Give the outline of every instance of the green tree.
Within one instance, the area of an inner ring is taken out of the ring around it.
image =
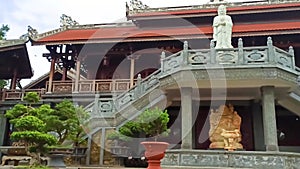
[[[166,136],[169,134],[169,130],[167,125],[169,121],[169,115],[166,110],[163,111],[157,108],[153,109],[149,109],[145,110],[142,114],[138,116],[137,121],[139,125],[139,130],[145,133],[147,137],[154,137],[155,141],[157,141],[158,137],[161,136]]]
[[[3,23],[0,29],[0,40],[1,40],[5,39],[6,35],[6,34],[9,30],[9,29],[8,25],[5,25]]]
[[[26,148],[28,153],[32,158],[30,162],[31,166],[36,166],[42,164],[40,159],[41,153],[44,153],[46,149],[46,146],[53,145],[57,143],[57,138],[47,132],[46,127],[46,123],[42,119],[43,115],[40,110],[42,106],[36,108],[31,106],[31,105],[35,103],[39,100],[37,93],[28,93],[24,98],[28,105],[17,104],[11,109],[6,112],[6,117],[10,119],[10,123],[14,125],[14,130],[10,137],[13,141],[20,141],[26,143]],[[50,105],[47,110],[51,111]],[[37,99],[33,99],[34,96]]]
[[[108,135],[108,139],[114,140],[115,139],[126,141],[130,140],[130,138],[135,138],[139,137],[143,135],[147,137],[154,137],[154,140],[157,141],[158,137],[162,136],[166,136],[169,134],[170,130],[168,129],[169,115],[166,110],[160,110],[159,108],[156,108],[152,109],[147,109],[136,118],[135,120],[129,121],[119,128],[119,130],[111,133]]]
[[[84,133],[81,124],[86,121],[89,116],[87,112],[83,108],[79,106],[75,106],[71,101],[65,100],[55,105],[54,109],[48,104],[43,104],[38,107],[33,107],[33,104],[39,102],[39,95],[35,92],[28,92],[24,98],[25,104],[16,104],[12,109],[7,111],[6,117],[10,119],[10,123],[14,125],[15,131],[11,135],[11,139],[15,141],[22,141],[28,143],[28,150],[31,154],[33,160],[30,164],[40,164],[40,154],[45,152],[48,146],[55,145],[60,145],[66,140],[72,140],[74,144],[78,144],[81,140],[80,139]]]
[[[80,140],[80,139],[83,133],[84,135],[83,129],[81,125],[82,124],[89,118],[88,113],[80,106],[75,106],[72,102],[68,100],[65,100],[55,105],[54,109],[52,111],[48,111],[47,107],[40,109],[40,111],[43,111],[43,115],[44,113],[43,119],[46,123],[46,130],[50,132],[55,132],[58,137],[58,144],[63,144],[65,140],[72,140],[75,145],[76,146]]]
[[[0,40],[1,40],[5,39],[6,35],[6,34],[9,30],[9,29],[8,25],[5,25],[3,23],[0,29]],[[0,79],[0,89],[4,88],[7,84],[7,81],[6,81],[2,79]]]

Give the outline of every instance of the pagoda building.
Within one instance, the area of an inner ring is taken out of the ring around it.
[[[8,137],[9,131],[10,126],[7,120],[4,116],[6,110],[11,108],[12,104],[13,105],[17,103],[13,100],[10,99],[16,97],[20,98],[20,94],[17,90],[17,88],[22,88],[19,82],[23,79],[30,79],[33,75],[33,70],[32,70],[29,58],[27,51],[26,43],[28,39],[24,37],[19,38],[21,39],[0,40],[0,79],[8,81],[8,87],[0,88],[0,132],[1,130],[0,137],[0,145],[6,145],[8,141]]]
[[[87,165],[104,165],[111,164],[111,155],[105,136],[113,130],[120,127],[148,108],[158,107],[162,109],[167,109],[170,116],[171,135],[163,140],[171,144],[162,164],[170,167],[183,166],[231,167],[249,168],[254,167],[287,168],[291,166],[298,167],[300,163],[300,136],[297,130],[300,126],[299,119],[300,91],[299,87],[300,63],[300,2],[295,0],[239,2],[234,3],[222,1],[193,6],[152,8],[137,0],[132,0],[126,7],[127,21],[118,23],[81,25],[66,14],[61,17],[61,27],[44,33],[39,33],[29,26],[30,41],[34,45],[45,45],[49,52],[42,55],[51,62],[49,78],[42,99],[69,98],[78,104],[86,105],[86,110],[91,111],[91,118],[86,128],[88,143]],[[210,131],[212,127],[212,114],[226,112],[238,115],[239,144],[238,151],[229,152],[218,147],[218,140],[214,139]],[[220,5],[225,5],[233,23],[231,40],[233,48],[216,49],[213,39],[213,20]],[[55,66],[59,65],[66,76],[68,70],[75,70],[73,81],[64,78],[60,80],[54,79]],[[142,152],[135,142],[134,151],[137,156]]]

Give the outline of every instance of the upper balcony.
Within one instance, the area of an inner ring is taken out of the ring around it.
[[[300,70],[295,65],[294,51],[292,47],[290,47],[288,52],[274,46],[271,38],[269,36],[266,46],[250,47],[243,47],[242,39],[239,39],[238,46],[237,48],[227,49],[215,49],[213,43],[211,44],[211,48],[209,49],[194,50],[188,49],[188,44],[186,41],[184,44],[183,50],[167,57],[162,52],[161,59],[161,68],[155,73],[155,80],[150,79],[154,79],[153,75],[151,75],[145,79],[144,85],[151,86],[152,83],[176,73],[176,72],[189,70],[212,70],[216,69],[233,70],[244,70],[251,71],[255,69],[268,68],[278,68],[288,75],[278,75],[281,73],[275,72],[275,76],[279,76],[288,83],[295,84]],[[34,90],[30,89],[22,90],[3,90],[1,93],[3,101],[8,100],[22,100],[24,93],[31,91],[35,91],[39,93],[42,98],[56,95],[62,97],[69,95],[78,95],[89,94],[93,95],[97,93],[112,95],[119,95],[116,100],[122,100],[125,90],[128,95],[128,93],[138,91],[135,89],[138,84],[130,88],[130,79],[107,79],[103,80],[95,79],[96,80],[60,81],[52,81],[52,86],[47,82],[45,89],[40,89]],[[251,79],[258,79],[260,75],[268,78],[269,75],[256,74],[257,76],[251,75]],[[205,75],[198,74],[199,78],[203,79]],[[231,76],[228,73],[225,78]],[[142,91],[139,93],[145,93],[148,91]],[[136,98],[134,93],[132,97]],[[135,100],[133,99],[127,99],[128,100]],[[221,78],[216,76],[215,78]],[[163,80],[161,83],[165,83]],[[145,86],[143,89],[147,89]]]

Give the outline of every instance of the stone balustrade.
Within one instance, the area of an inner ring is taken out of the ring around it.
[[[97,107],[97,113],[102,114],[110,114],[112,118],[116,113],[121,111],[125,108],[141,98],[141,96],[145,95],[161,85],[161,79],[180,71],[185,70],[194,70],[221,69],[258,68],[279,68],[290,73],[299,75],[299,69],[295,65],[294,52],[292,47],[289,48],[289,51],[285,51],[274,46],[271,37],[267,37],[267,46],[253,47],[243,47],[243,42],[241,38],[238,41],[238,48],[222,49],[215,49],[212,41],[210,49],[188,49],[188,42],[184,42],[183,50],[167,57],[163,51],[161,57],[161,68],[146,78],[144,79],[138,78],[135,86],[129,89],[108,102],[107,100],[98,100]]]

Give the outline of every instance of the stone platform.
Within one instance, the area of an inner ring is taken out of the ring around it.
[[[235,151],[231,152],[220,150],[184,150],[168,150],[165,157],[162,161],[163,166],[170,168],[172,167],[175,168],[182,166],[184,168],[189,168],[194,167],[198,168],[201,167],[218,168],[216,167],[224,168],[228,167],[235,168],[242,168],[247,169],[251,168],[256,169],[300,169],[300,153],[280,152],[275,152],[241,151]]]

